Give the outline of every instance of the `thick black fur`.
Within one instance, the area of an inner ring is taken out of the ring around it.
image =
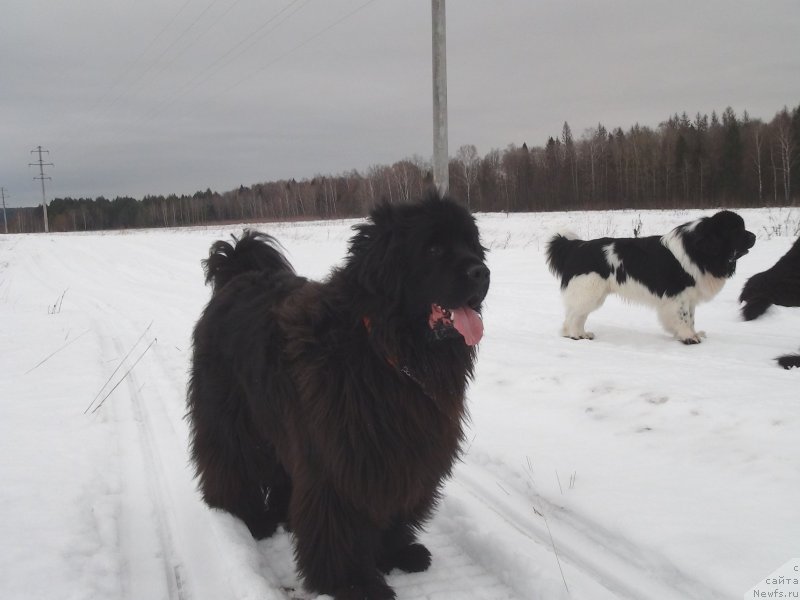
[[[779,357],[776,359],[779,365],[785,369],[800,368],[800,354],[790,354]]]
[[[743,288],[739,299],[744,305],[740,311],[745,320],[753,320],[764,314],[770,306],[775,305],[790,307],[800,307],[800,238],[798,238],[787,253],[783,256],[770,268],[749,278]],[[800,354],[791,354],[782,356],[776,359],[779,365],[786,369],[796,367],[800,368]]]
[[[798,238],[787,253],[783,256],[770,268],[749,278],[744,285],[739,299],[744,305],[740,311],[745,320],[753,320],[763,315],[770,306],[775,305],[790,307],[800,306],[800,238]]]
[[[343,600],[395,598],[382,573],[395,568],[418,572],[430,566],[431,554],[415,537],[436,506],[443,482],[457,460],[466,417],[465,390],[474,370],[475,348],[467,346],[459,334],[435,340],[427,320],[433,303],[452,308],[468,304],[478,311],[490,284],[475,220],[455,202],[432,197],[413,205],[382,205],[356,230],[344,266],[334,270],[323,283],[297,276],[270,236],[247,231],[235,246],[218,241],[204,265],[215,292],[194,330],[194,349],[188,396],[192,456],[205,502],[240,517],[256,538],[269,537],[282,522],[292,531],[298,568],[308,588]]]

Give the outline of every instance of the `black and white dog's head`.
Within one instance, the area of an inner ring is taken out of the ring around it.
[[[737,260],[748,253],[755,243],[756,236],[745,228],[744,220],[733,211],[723,210],[710,217],[704,217],[678,227],[665,237],[681,240],[683,249],[689,260],[704,274],[708,274],[720,278],[729,278],[734,275]]]

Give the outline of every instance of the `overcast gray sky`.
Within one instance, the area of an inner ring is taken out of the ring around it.
[[[189,193],[208,188],[221,191],[274,179],[310,177],[389,163],[417,154],[429,159],[432,153],[431,80],[431,0],[0,0],[0,183],[11,196],[10,206],[38,204],[41,193],[30,151],[38,145],[50,150],[47,198]],[[482,0],[450,0],[447,4],[449,143],[451,156],[462,144],[475,144],[480,154],[511,144],[541,145],[568,120],[576,136],[601,121],[607,128],[657,124],[674,112],[721,112],[727,106],[769,121],[780,108],[800,104],[800,0]]]

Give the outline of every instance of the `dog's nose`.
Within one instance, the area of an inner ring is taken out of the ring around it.
[[[470,267],[467,272],[469,279],[477,283],[488,283],[490,278],[490,271],[486,266],[482,264],[478,264]]]

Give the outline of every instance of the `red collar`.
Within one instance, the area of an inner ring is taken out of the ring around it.
[[[362,322],[368,334],[372,332],[371,318],[368,316],[362,316]],[[389,355],[386,358],[387,363],[398,370],[398,365],[399,363],[396,357]]]
[[[435,401],[434,397],[427,389],[423,382],[413,374],[408,366],[400,366],[396,357],[389,355],[386,358],[386,363],[415,383],[427,397]],[[362,322],[368,334],[372,331],[371,319],[367,316],[362,316]]]

